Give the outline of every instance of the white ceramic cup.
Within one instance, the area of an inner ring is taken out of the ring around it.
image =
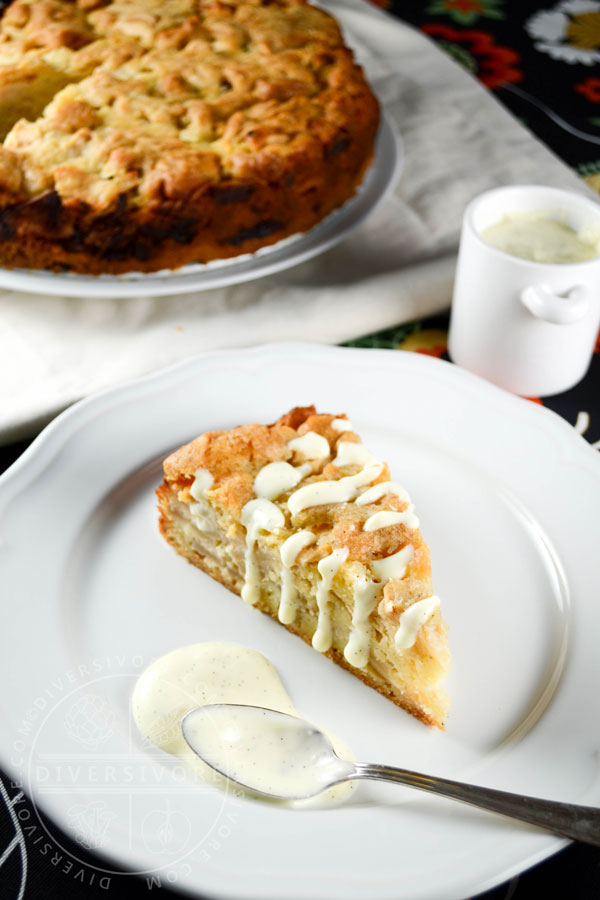
[[[481,236],[482,231],[511,213],[542,212],[558,218],[577,232],[587,226],[600,227],[600,204],[582,195],[551,187],[518,185],[493,189],[477,197],[469,204],[464,214],[451,312],[448,351],[455,363],[514,393],[526,396],[545,396],[565,391],[583,378],[589,366],[600,326],[600,257],[583,262],[560,264],[533,262],[510,255],[488,244]]]

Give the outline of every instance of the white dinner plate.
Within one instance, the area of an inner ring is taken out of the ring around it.
[[[504,392],[450,364],[426,356],[396,351],[358,350],[294,343],[208,354],[79,403],[57,418],[0,480],[0,580],[5,608],[0,636],[1,701],[0,762],[42,809],[85,847],[98,851],[98,869],[126,866],[152,881],[219,898],[313,898],[457,900],[487,889],[557,851],[566,842],[539,831],[466,806],[392,786],[360,784],[348,803],[335,807],[294,810],[244,799],[195,782],[175,759],[146,745],[132,723],[129,702],[137,674],[153,659],[184,644],[226,640],[261,651],[276,666],[297,709],[346,740],[359,759],[389,763],[523,793],[579,803],[600,804],[597,758],[600,619],[597,613],[600,468],[597,455],[571,427],[552,412]],[[291,407],[313,402],[323,411],[346,412],[375,456],[389,461],[393,476],[409,489],[431,550],[435,585],[449,627],[454,663],[450,684],[452,706],[445,733],[423,725],[178,557],[158,535],[154,494],[164,454],[201,432],[248,422],[272,422]]]
[[[366,218],[393,188],[400,174],[402,161],[401,141],[389,117],[383,113],[376,141],[373,161],[366,173],[363,182],[354,196],[308,232],[291,236],[251,254],[244,254],[234,258],[187,265],[175,270],[164,270],[149,273],[133,272],[120,275],[103,275],[95,276],[72,273],[56,273],[43,270],[7,269],[0,268],[0,288],[60,296],[114,298],[164,296],[211,289],[257,279],[299,264],[326,251],[341,241]]]

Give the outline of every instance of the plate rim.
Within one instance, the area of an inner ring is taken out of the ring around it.
[[[107,387],[74,402],[55,416],[39,433],[19,457],[0,476],[0,496],[5,483],[15,477],[20,469],[29,464],[30,457],[41,452],[51,452],[51,442],[57,439],[64,430],[67,438],[70,429],[77,430],[77,420],[88,411],[107,409],[113,399],[151,389],[153,384],[167,380],[184,378],[209,362],[220,359],[249,358],[270,354],[315,352],[334,356],[354,354],[358,357],[368,354],[367,358],[395,359],[397,365],[410,359],[409,365],[437,369],[468,388],[487,391],[499,402],[520,411],[528,410],[527,415],[545,422],[561,440],[573,441],[573,447],[582,453],[587,462],[593,462],[597,465],[600,460],[600,453],[558,413],[548,407],[507,391],[480,376],[444,359],[397,349],[349,347],[323,344],[307,341],[276,341],[242,348],[219,348],[204,351],[128,380],[120,384]],[[40,449],[50,444],[49,450]]]

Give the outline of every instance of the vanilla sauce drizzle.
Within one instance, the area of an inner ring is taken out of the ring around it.
[[[383,465],[360,443],[342,440],[337,446],[337,454],[331,462],[339,468],[352,465],[363,466],[358,473],[335,480],[319,481],[297,487],[312,471],[311,461],[325,459],[331,455],[329,443],[325,437],[313,431],[288,441],[288,448],[305,461],[295,465],[283,461],[266,464],[258,473],[254,482],[255,499],[249,501],[242,509],[241,520],[246,529],[245,576],[242,597],[248,604],[255,605],[260,598],[260,575],[256,552],[256,542],[261,531],[276,533],[286,526],[285,514],[272,501],[296,487],[286,502],[292,520],[303,510],[319,505],[353,501],[359,506],[376,502],[387,494],[395,495],[408,505],[404,511],[387,510],[376,512],[365,521],[363,531],[370,532],[396,524],[402,524],[408,529],[418,529],[419,522],[407,491],[396,482],[388,481],[373,485],[361,493],[361,488],[368,486],[382,473]],[[369,619],[388,580],[405,578],[415,549],[408,542],[391,556],[369,562],[372,578],[358,577],[354,582],[352,627],[344,652],[345,659],[355,668],[362,668],[368,664],[371,632]],[[317,564],[319,575],[317,590],[318,622],[312,641],[313,647],[322,653],[332,646],[332,629],[330,611],[332,582],[348,558],[349,550],[344,547],[334,550]],[[278,617],[283,624],[290,624],[296,619],[298,595],[292,572],[298,556],[304,549],[317,541],[317,536],[309,530],[298,530],[288,537],[280,547],[281,569],[281,593]],[[419,630],[439,605],[439,597],[433,596],[417,601],[401,614],[395,637],[396,648],[400,651],[413,647]],[[200,468],[190,489],[193,499],[200,500],[212,486],[212,475]],[[340,418],[331,421],[332,429],[341,433],[354,430],[348,420]]]

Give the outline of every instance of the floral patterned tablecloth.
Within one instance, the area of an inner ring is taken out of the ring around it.
[[[541,0],[377,0],[377,5],[424,32],[483,83],[516,116],[595,189],[600,192],[600,69],[600,3],[593,0],[565,0],[557,3]],[[147,898],[149,887],[144,880],[125,875],[95,880],[92,855],[89,868],[73,869],[66,854],[45,852],[41,829],[28,831],[28,821],[33,820],[29,800],[0,773],[0,898],[34,900],[78,900],[105,897]],[[600,896],[600,849],[573,844],[553,858],[483,896],[488,900],[524,900],[537,896],[589,900]],[[550,398],[528,398],[554,409],[600,450],[600,344],[586,378],[572,390]],[[355,346],[396,348],[445,357],[448,321],[444,316],[408,324],[351,342]],[[23,443],[0,449],[0,471],[7,467],[27,445]],[[163,898],[179,896],[155,885],[153,890]],[[23,881],[23,859],[29,859],[27,878]],[[20,823],[24,846],[19,843],[16,823]],[[72,847],[82,859],[87,855],[81,848]],[[63,840],[67,850],[71,844],[66,835]],[[26,884],[25,893],[20,893],[21,884]]]
[[[492,91],[501,102],[562,159],[584,178],[593,189],[600,191],[600,69],[600,3],[593,0],[566,0],[556,3],[531,0],[374,0],[392,14],[422,30]]]

